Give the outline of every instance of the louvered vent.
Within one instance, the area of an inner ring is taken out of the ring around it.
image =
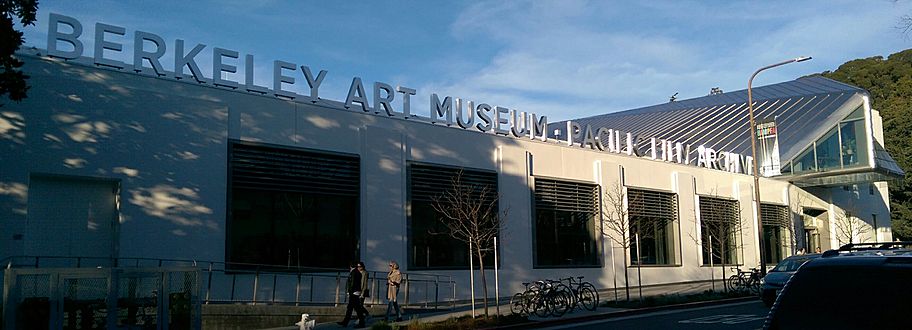
[[[628,206],[628,210],[630,216],[653,218],[674,221],[678,220],[678,204],[676,193],[670,193],[628,188],[627,190]]]
[[[460,180],[461,184],[480,193],[484,187],[488,187],[484,201],[488,203],[497,198],[498,191],[497,180],[497,173],[491,172],[427,165],[414,163],[409,166],[409,175],[411,182],[411,200],[433,202],[436,197],[440,196],[446,191],[452,188],[454,183],[453,180],[462,170]]]
[[[231,146],[230,163],[231,183],[234,189],[242,189],[350,196],[359,196],[360,178],[359,157],[355,156],[313,152],[297,149],[283,148],[239,142],[232,142]]]
[[[700,196],[699,200],[701,221],[706,222],[736,222],[740,220],[739,211],[739,203],[737,200],[733,200],[711,197]]]
[[[761,217],[763,225],[773,225],[783,227],[787,227],[790,222],[789,219],[789,208],[785,206],[766,204],[761,204]]]
[[[536,209],[581,212],[593,214],[597,214],[599,205],[598,194],[598,186],[594,184],[579,183],[546,179],[536,178],[534,184]]]

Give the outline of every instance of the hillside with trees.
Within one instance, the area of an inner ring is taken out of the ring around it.
[[[853,60],[845,63],[833,72],[827,71],[820,74],[826,77],[863,88],[870,93],[872,108],[879,110],[883,120],[884,146],[906,173],[904,182],[890,182],[890,197],[894,236],[904,240],[912,240],[912,179],[912,118],[912,48],[891,55],[885,59],[881,56]]]

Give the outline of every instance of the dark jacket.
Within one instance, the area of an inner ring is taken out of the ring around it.
[[[351,294],[358,291],[362,291],[362,276],[361,272],[357,269],[352,269],[350,272],[349,277],[346,284],[346,293]]]

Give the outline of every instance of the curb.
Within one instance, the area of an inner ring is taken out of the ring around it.
[[[492,330],[524,329],[545,327],[573,323],[606,319],[636,315],[669,310],[687,309],[708,306],[719,305],[757,300],[760,301],[758,297],[751,296],[749,297],[731,298],[707,301],[695,302],[644,308],[632,309],[588,315],[576,317],[568,317],[539,321],[532,321],[521,323],[489,328],[484,328]]]

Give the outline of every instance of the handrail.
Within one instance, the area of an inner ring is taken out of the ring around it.
[[[177,266],[188,266],[197,268],[203,273],[201,277],[208,283],[200,288],[205,290],[203,304],[217,303],[288,304],[333,305],[337,306],[343,303],[346,298],[344,277],[348,276],[348,269],[291,266],[285,267],[273,265],[214,261],[203,261],[192,259],[82,257],[63,256],[10,256],[0,260],[0,265],[5,264],[7,268],[42,268],[42,261],[54,268],[60,267],[93,268],[99,263],[121,268],[135,268]],[[424,300],[412,299],[414,305],[434,308],[455,306],[456,296],[455,281],[451,275],[427,273],[403,272],[405,301],[403,305],[410,305],[409,299],[423,292]],[[386,280],[387,273],[383,271],[368,271],[373,296],[364,303],[369,305],[381,303],[381,296],[385,296]],[[440,300],[440,287],[452,287],[452,296]],[[238,298],[244,295],[244,280],[253,281],[252,292],[247,291],[247,298]],[[290,293],[291,288],[296,291],[287,297],[277,298],[277,292]],[[336,282],[334,292],[322,289],[332,288],[331,282]],[[222,293],[226,297],[214,297],[213,292]],[[315,297],[315,291],[321,291],[322,297]],[[302,297],[301,290],[308,292],[307,297]],[[270,295],[257,295],[261,290]],[[222,283],[214,288],[214,281]],[[425,283],[416,287],[410,284]],[[325,281],[323,285],[314,282]],[[270,274],[273,278],[269,282]]]

